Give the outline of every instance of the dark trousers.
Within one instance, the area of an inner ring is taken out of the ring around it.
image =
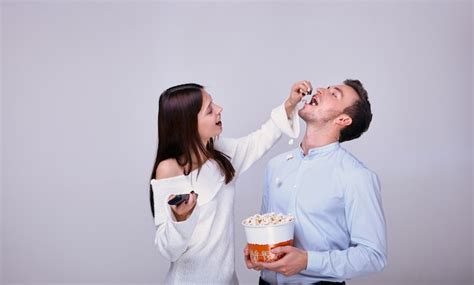
[[[341,285],[345,285],[345,282],[336,282],[324,281],[320,281],[318,282],[312,283],[310,284],[325,285],[333,285],[337,284]],[[259,280],[259,285],[272,285],[268,282],[267,282],[260,277]]]

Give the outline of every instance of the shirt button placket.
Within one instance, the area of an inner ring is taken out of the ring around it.
[[[299,163],[294,180],[293,179],[294,182],[292,186],[290,199],[289,204],[289,213],[286,214],[289,214],[296,215],[296,196],[301,179],[301,176],[303,172],[303,163],[304,159],[303,159],[299,161]]]

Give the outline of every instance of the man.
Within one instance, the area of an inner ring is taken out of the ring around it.
[[[296,220],[293,246],[286,246],[273,249],[274,254],[286,254],[280,260],[268,263],[252,263],[246,247],[244,254],[248,268],[262,270],[259,284],[343,284],[346,279],[381,271],[387,263],[386,246],[386,230],[378,177],[339,144],[360,137],[369,127],[372,117],[371,109],[367,93],[359,80],[345,80],[343,84],[319,89],[297,114],[306,122],[306,132],[300,147],[290,152],[279,155],[270,161],[267,168],[261,213],[274,212],[294,215]],[[310,82],[305,84],[311,89]],[[291,90],[295,93],[295,84]]]

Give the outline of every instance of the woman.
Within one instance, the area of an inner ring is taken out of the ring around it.
[[[304,93],[299,91],[312,89],[309,82],[302,81],[295,84],[285,104],[274,109],[269,120],[258,130],[245,137],[238,139],[215,139],[222,133],[221,107],[214,103],[211,97],[200,84],[185,84],[172,87],[162,93],[159,100],[158,131],[158,146],[157,155],[151,176],[150,201],[156,227],[155,243],[161,254],[172,262],[165,280],[165,284],[188,284],[192,283],[221,284],[238,284],[234,268],[234,245],[233,222],[234,194],[236,177],[246,170],[257,160],[276,142],[283,132],[293,137],[297,137],[299,133],[299,123],[294,109]],[[175,195],[190,193],[188,200],[177,206],[167,204]]]

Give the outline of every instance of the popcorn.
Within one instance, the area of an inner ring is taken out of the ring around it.
[[[269,212],[271,213],[266,213],[262,215],[261,214],[257,214],[250,217],[244,220],[243,223],[244,225],[255,226],[279,225],[285,224],[291,222],[295,220],[293,216],[291,215],[276,214],[273,212]]]

